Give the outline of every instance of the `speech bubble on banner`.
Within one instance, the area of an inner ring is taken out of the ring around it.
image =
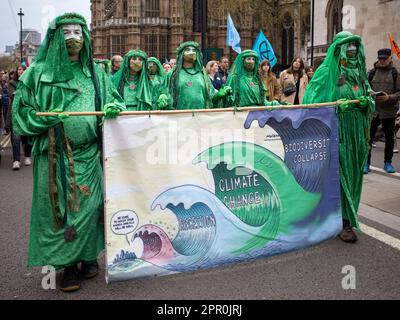
[[[120,210],[114,214],[111,220],[111,229],[114,234],[119,235],[125,235],[127,236],[130,232],[131,233],[137,228],[139,221],[137,214],[134,211],[130,210]],[[129,237],[125,237],[129,245],[130,244],[128,238]]]

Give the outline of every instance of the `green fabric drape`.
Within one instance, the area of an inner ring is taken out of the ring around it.
[[[98,66],[93,63],[90,47],[90,39],[86,24],[81,16],[69,13],[55,19],[51,26],[44,42],[35,61],[22,75],[15,96],[12,109],[13,127],[16,134],[29,136],[33,143],[33,172],[34,180],[31,215],[28,266],[53,265],[57,269],[74,264],[80,261],[95,261],[99,252],[104,248],[103,207],[103,177],[100,146],[101,134],[100,121],[95,117],[71,117],[64,123],[57,117],[38,117],[35,112],[44,112],[56,109],[62,112],[73,111],[97,111],[106,103],[111,103],[124,110],[123,101],[113,86],[108,75]],[[60,25],[78,23],[82,25],[85,46],[80,53],[79,61],[69,61],[63,37],[59,36]],[[72,226],[76,232],[76,238],[66,240],[66,231]],[[64,61],[58,60],[59,66],[50,55],[51,51],[59,52],[59,57],[66,57]],[[58,74],[55,70],[62,70],[62,74]]]
[[[165,95],[167,98],[168,105],[165,109],[170,109],[172,104],[172,100],[168,88],[168,82],[167,75],[161,63],[158,59],[154,57],[148,58],[148,64],[153,61],[157,66],[157,73],[154,75],[149,75],[151,88],[153,105],[153,109],[159,109],[157,102],[160,96],[161,95]]]
[[[172,97],[174,109],[194,109],[213,108],[212,98],[215,94],[215,90],[202,63],[203,57],[200,51],[198,43],[191,41],[180,44],[177,50],[177,60],[176,67],[168,75],[169,79],[168,84],[170,93]],[[183,60],[184,52],[187,47],[193,47],[196,51],[196,60],[193,68],[188,69],[184,69],[183,64]]]
[[[246,106],[260,106],[267,105],[266,96],[266,89],[260,76],[257,67],[259,64],[259,58],[256,52],[252,50],[245,50],[239,54],[235,60],[229,74],[226,85],[232,87],[232,93],[228,101],[229,106],[245,107]],[[244,69],[243,62],[246,57],[254,57],[256,62],[254,70],[250,73]]]
[[[341,201],[341,206],[343,219],[348,220],[352,227],[359,228],[357,213],[361,197],[363,177],[363,167],[367,160],[369,147],[368,143],[371,117],[376,105],[370,95],[370,86],[367,79],[364,48],[361,38],[349,32],[338,33],[328,51],[327,56],[322,64],[316,71],[307,89],[302,102],[306,104],[336,101],[340,99],[346,99],[351,100],[361,98],[363,103],[355,104],[342,103],[337,109],[339,124],[339,149],[340,171]],[[356,58],[348,58],[346,52],[348,46],[352,42],[356,43],[358,49]]]
[[[140,50],[131,50],[125,55],[119,71],[113,76],[112,80],[121,97],[128,101],[126,104],[128,110],[137,111],[144,111],[152,109],[152,95],[150,86],[150,82],[148,74],[148,69],[147,54]],[[128,79],[130,75],[130,59],[134,57],[139,57],[143,59],[143,65],[142,69],[138,75],[135,75],[135,79],[132,83]],[[133,97],[126,97],[126,93],[128,93]]]

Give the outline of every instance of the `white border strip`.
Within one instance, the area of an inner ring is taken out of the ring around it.
[[[359,223],[361,231],[365,234],[370,236],[394,248],[398,250],[400,250],[400,240],[382,232],[378,230],[361,223]]]

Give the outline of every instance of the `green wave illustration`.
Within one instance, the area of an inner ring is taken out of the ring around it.
[[[235,253],[241,253],[264,246],[279,235],[289,232],[293,224],[300,221],[313,212],[321,198],[321,194],[308,192],[299,185],[292,173],[280,158],[270,151],[258,145],[245,142],[229,142],[210,148],[193,159],[193,165],[203,162],[207,164],[207,168],[212,171],[215,184],[216,196],[240,219],[247,224],[254,226],[262,226],[259,232]]]

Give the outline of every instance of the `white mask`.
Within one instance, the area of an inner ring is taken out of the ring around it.
[[[82,38],[82,29],[81,25],[75,24],[69,24],[67,25],[63,25],[62,27],[64,34],[65,41],[66,40],[75,39],[77,40],[81,40]]]

